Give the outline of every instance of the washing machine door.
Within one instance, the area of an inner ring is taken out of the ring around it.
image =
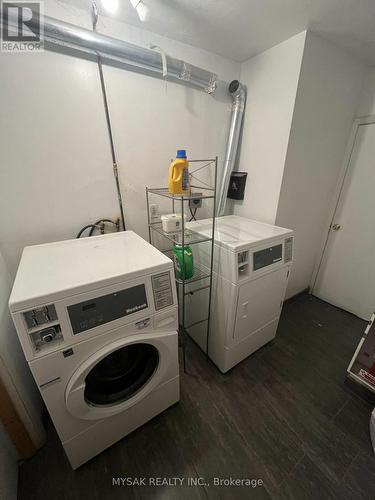
[[[167,369],[168,359],[171,355],[167,344],[162,337],[153,337],[148,334],[142,335],[137,334],[111,343],[96,352],[83,363],[71,378],[66,390],[66,405],[68,410],[72,415],[81,419],[94,420],[106,418],[123,411],[136,403],[156,387],[162,379]]]

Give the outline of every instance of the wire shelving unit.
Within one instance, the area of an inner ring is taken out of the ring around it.
[[[189,159],[189,170],[191,194],[175,195],[169,193],[168,188],[154,188],[146,187],[146,194],[149,242],[158,247],[156,240],[161,238],[167,245],[167,249],[163,249],[164,253],[173,260],[172,245],[177,242],[184,249],[186,245],[197,245],[205,243],[210,247],[209,265],[201,267],[194,262],[194,275],[190,278],[185,280],[185,252],[182,250],[182,277],[175,277],[178,295],[179,307],[179,333],[183,356],[183,366],[186,373],[186,348],[185,337],[190,329],[198,325],[205,326],[206,335],[205,340],[205,351],[208,356],[208,348],[212,298],[214,239],[216,211],[217,175],[218,157],[211,159],[193,160]],[[180,212],[182,216],[181,221],[181,230],[173,233],[168,233],[163,230],[161,221],[152,219],[150,212],[150,196],[163,197],[171,201],[172,213]],[[190,209],[190,200],[201,200],[211,206],[206,217],[211,220],[211,231],[206,231],[204,235],[189,228],[189,223],[185,223],[185,216]],[[208,293],[208,299],[207,314],[205,318],[187,324],[186,296],[203,292],[205,289]],[[201,179],[202,173],[209,177],[210,183]]]

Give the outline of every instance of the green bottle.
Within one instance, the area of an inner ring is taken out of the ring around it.
[[[184,245],[184,256],[182,250],[182,245],[174,243],[173,247],[173,251],[175,267],[176,277],[179,279],[189,279],[193,277],[194,273],[194,269],[193,254],[192,249],[190,245]],[[184,259],[184,265],[183,262],[183,257]]]

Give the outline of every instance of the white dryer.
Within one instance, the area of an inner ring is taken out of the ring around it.
[[[224,216],[216,219],[214,254],[214,285],[208,347],[208,355],[222,372],[226,372],[241,361],[275,337],[293,259],[293,231],[237,216]],[[189,293],[190,304],[187,308],[188,324],[196,324],[202,315],[199,310],[207,305],[198,293]],[[210,259],[210,245],[199,244],[194,246],[194,262],[204,270],[208,271]],[[188,223],[189,229],[207,237],[211,237],[212,219]],[[193,339],[206,351],[206,330],[199,325],[187,330]]]
[[[27,360],[73,469],[78,467],[179,400],[178,333],[177,304],[172,261],[133,232],[128,231],[119,233],[26,247],[21,258],[16,278],[9,302],[11,313]]]

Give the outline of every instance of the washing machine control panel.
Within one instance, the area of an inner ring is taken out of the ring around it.
[[[12,314],[24,350],[28,360],[41,357],[62,348],[66,348],[79,342],[84,338],[104,333],[119,326],[125,326],[136,332],[143,332],[153,327],[154,323],[153,317],[157,315],[165,326],[165,319],[168,315],[170,310],[176,303],[176,296],[174,285],[173,267],[171,262],[170,268],[165,271],[160,271],[134,279],[87,291],[62,298],[53,302],[47,302],[32,306]]]
[[[67,307],[69,317],[72,329],[74,335],[129,315],[148,308],[145,284],[141,284],[129,288],[81,302]]]

